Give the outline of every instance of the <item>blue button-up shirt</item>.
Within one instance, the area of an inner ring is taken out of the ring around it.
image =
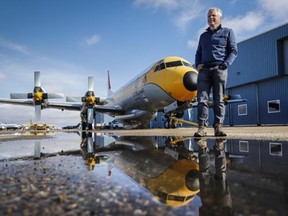
[[[199,64],[210,65],[219,65],[225,62],[229,66],[231,65],[237,56],[238,51],[237,50],[237,46],[234,34],[232,30],[233,29],[225,28],[220,25],[216,30],[212,30],[208,27],[205,32],[201,34],[198,46],[195,57],[195,62],[196,68]]]

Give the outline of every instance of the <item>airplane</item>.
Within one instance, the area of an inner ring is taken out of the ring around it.
[[[5,123],[1,123],[0,126],[0,130],[18,130],[22,128],[22,126],[21,125],[9,123],[10,124]]]
[[[67,97],[65,102],[61,103],[51,102],[44,100],[40,100],[36,101],[38,105],[40,104],[41,109],[50,108],[64,110],[80,111],[82,131],[86,129],[91,130],[95,121],[96,112],[107,114],[113,117],[118,121],[124,124],[124,128],[147,128],[149,121],[156,117],[158,112],[164,112],[167,119],[172,116],[176,116],[182,118],[186,109],[193,107],[196,103],[198,71],[192,67],[192,64],[184,58],[176,56],[170,56],[162,59],[153,64],[114,93],[111,89],[109,71],[108,74],[108,96],[105,98],[95,97],[94,88],[94,81],[93,77],[88,77],[88,90],[81,99],[73,97]],[[10,100],[0,99],[0,103],[7,103],[20,105],[21,103]],[[26,103],[22,103],[22,105],[29,105]],[[33,106],[33,103],[28,104]]]
[[[111,88],[109,70],[108,73],[108,93],[107,98],[103,98],[95,97],[94,90],[94,82],[93,77],[88,77],[88,90],[85,95],[85,97],[82,97],[81,116],[82,129],[89,128],[87,129],[92,129],[93,119],[95,116],[95,112],[105,113],[113,117],[118,121],[124,124],[124,128],[147,128],[150,120],[156,117],[157,112],[166,112],[171,111],[171,107],[174,110],[192,100],[195,99],[197,92],[197,82],[198,72],[192,67],[191,63],[183,58],[175,56],[171,56],[162,59],[146,69],[144,72],[138,75],[117,91],[113,92]],[[71,104],[71,107],[62,107],[63,109],[72,110],[79,110],[79,104]],[[66,102],[80,102],[79,97],[66,97]]]
[[[8,99],[1,99],[0,102],[1,103],[16,105],[30,106],[34,106],[35,108],[35,120],[36,122],[41,120],[41,110],[47,107],[48,103],[48,98],[51,99],[55,99],[64,98],[64,94],[62,93],[47,93],[41,85],[41,80],[40,73],[41,72],[38,71],[34,72],[34,88],[32,93],[11,93],[10,96],[10,100]],[[29,99],[29,100],[22,101],[24,100],[19,101],[14,99]]]

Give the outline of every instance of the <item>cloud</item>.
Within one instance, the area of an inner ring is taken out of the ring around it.
[[[199,17],[199,16],[202,12],[203,8],[204,8],[199,0],[135,0],[134,3],[137,6],[143,6],[149,8],[158,9],[162,9],[166,10],[171,14],[173,14],[173,21],[175,25],[176,26],[180,29],[184,31],[185,31],[189,23],[193,20]]]
[[[179,1],[180,6],[180,10],[178,15],[176,15],[175,23],[177,27],[178,27],[182,30],[185,31],[188,25],[194,20],[199,17],[202,12],[204,8],[200,2],[201,1],[195,0],[181,0],[183,1]]]
[[[84,43],[89,46],[92,46],[100,42],[101,38],[99,35],[95,34],[95,35],[90,36],[86,38],[85,37],[85,41]]]
[[[0,72],[0,80],[1,80],[5,79],[6,75],[5,74]]]
[[[28,50],[25,46],[15,43],[0,37],[0,47],[2,47],[10,50],[15,51],[22,54],[27,55],[29,55],[30,54]]]
[[[259,30],[259,27],[262,26],[265,21],[265,17],[260,10],[260,12],[249,11],[251,12],[247,12],[244,16],[229,17],[225,17],[222,22],[224,27],[232,28],[236,36],[237,41],[245,39],[252,36],[252,34],[257,34],[257,30]]]
[[[144,6],[148,8],[153,8],[155,9],[164,8],[168,10],[173,10],[177,8],[178,6],[178,2],[180,1],[174,0],[134,0],[134,5],[139,6]]]
[[[288,17],[288,12],[287,14],[288,9],[288,5],[287,0],[279,0],[275,1],[269,0],[258,0],[258,2],[261,8],[265,11],[266,11],[267,16],[272,17],[274,20],[285,21],[285,19],[287,23]]]

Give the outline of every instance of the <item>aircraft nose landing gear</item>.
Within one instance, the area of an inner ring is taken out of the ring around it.
[[[164,122],[164,127],[167,129],[172,128],[176,128],[179,123],[178,119],[181,118],[183,118],[184,114],[183,110],[182,112],[178,111],[177,113],[170,112],[165,114],[164,117],[165,115],[166,120]]]

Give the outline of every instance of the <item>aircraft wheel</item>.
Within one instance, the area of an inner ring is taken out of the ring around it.
[[[170,124],[171,126],[170,127],[174,129],[176,128],[176,124],[173,120]]]
[[[170,123],[169,119],[166,119],[164,122],[164,128],[169,129],[170,127]]]
[[[84,122],[81,123],[82,130],[86,130],[86,123]]]
[[[93,128],[93,124],[88,124],[88,130],[92,130]]]

